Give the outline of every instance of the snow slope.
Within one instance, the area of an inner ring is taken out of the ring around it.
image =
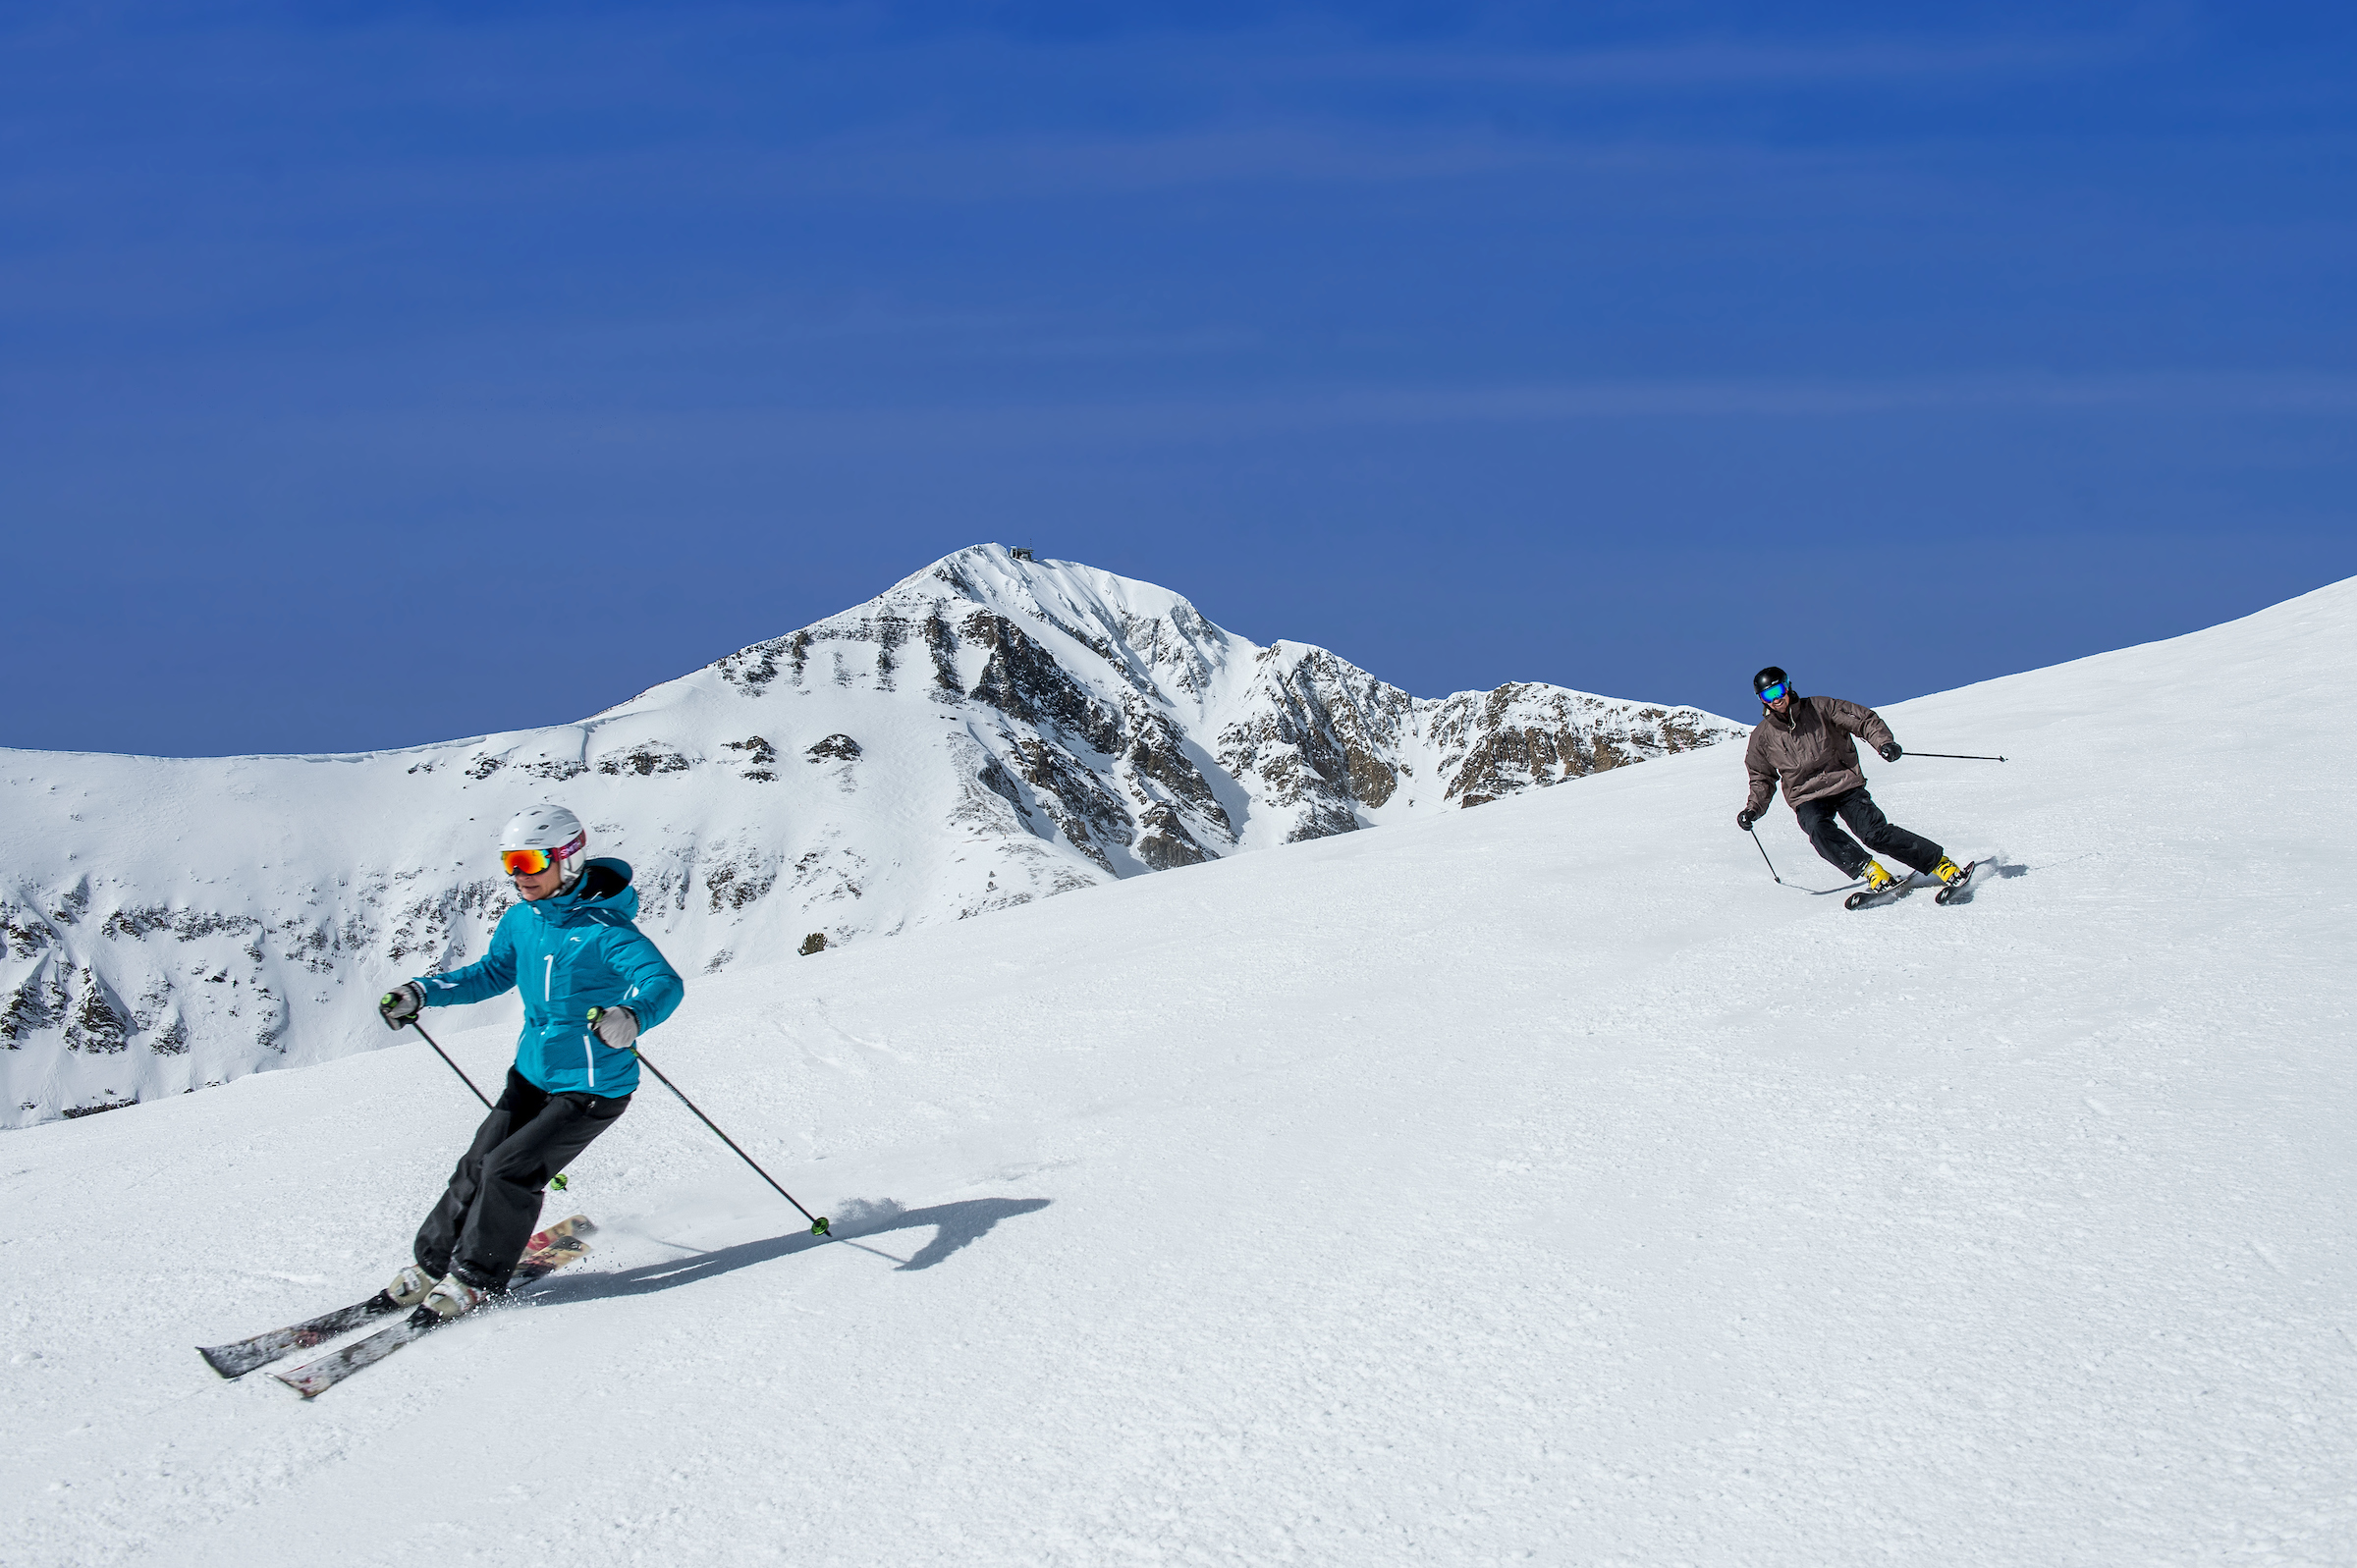
[[[461,1324],[307,1405],[265,1377],[224,1385],[189,1350],[357,1296],[385,1275],[471,1123],[472,1101],[414,1045],[13,1134],[0,1147],[9,1564],[619,1564],[1600,1563],[2013,1565],[2357,1562],[2357,1139],[2348,838],[2357,581],[2203,633],[1922,699],[1890,712],[1902,741],[2015,760],[1873,766],[1891,815],[1992,866],[1969,904],[1843,912],[1837,893],[1777,887],[1729,821],[1742,793],[1737,752],[1719,746],[1398,829],[1232,858],[692,985],[648,1050],[798,1196],[843,1217],[843,1242],[813,1245],[784,1206],[656,1088],[576,1166],[574,1198],[609,1225],[594,1263],[533,1307]],[[1787,881],[1834,890],[1780,808],[1762,832]],[[496,1074],[507,1041],[490,1028],[456,1039],[470,1072]]]
[[[836,946],[1210,858],[1435,814],[1745,733],[1707,714],[1526,683],[1422,701],[1313,646],[1257,646],[1213,624],[1174,592],[1071,563],[1030,561],[992,544],[956,553],[855,609],[737,654],[581,723],[371,755],[190,759],[0,751],[0,1125],[23,1124],[218,1084],[257,1069],[316,1062],[385,1043],[367,1005],[387,978],[450,967],[477,949],[510,897],[487,848],[499,823],[528,804],[556,797],[590,823],[595,850],[633,862],[646,926],[691,975],[795,953],[813,932]]]

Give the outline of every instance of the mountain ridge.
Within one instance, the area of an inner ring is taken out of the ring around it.
[[[0,838],[0,1059],[12,1124],[100,1108],[381,1044],[365,1001],[387,980],[471,958],[511,896],[484,847],[507,814],[544,797],[566,800],[589,823],[594,849],[632,861],[648,929],[688,976],[795,953],[814,932],[839,945],[1160,871],[1456,809],[1742,735],[1743,728],[1694,709],[1620,700],[1531,682],[1417,699],[1321,647],[1281,641],[1262,648],[1216,625],[1177,592],[1072,563],[1031,561],[987,544],[949,555],[863,604],[732,654],[576,722],[372,752],[187,759],[0,751],[12,811]]]

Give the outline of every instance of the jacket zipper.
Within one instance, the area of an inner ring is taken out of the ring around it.
[[[596,1087],[592,1042],[592,1035],[583,1034],[585,1067],[588,1081],[587,1087],[592,1091]]]

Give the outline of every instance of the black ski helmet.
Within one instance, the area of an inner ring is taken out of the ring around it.
[[[1753,688],[1756,696],[1770,686],[1781,683],[1789,687],[1789,680],[1785,672],[1780,667],[1770,666],[1758,671],[1753,679]]]

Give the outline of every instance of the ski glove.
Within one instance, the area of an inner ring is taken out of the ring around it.
[[[1903,754],[1902,747],[1894,740],[1882,745],[1879,749],[1881,755],[1887,762],[1894,762],[1900,759]]]
[[[1755,819],[1754,815],[1749,809],[1739,810],[1736,819],[1739,831],[1750,832]]]
[[[425,1000],[422,988],[413,982],[407,982],[381,999],[379,1005],[380,1013],[389,1029],[397,1031],[408,1025],[418,1016]]]
[[[596,1036],[609,1048],[617,1050],[629,1049],[639,1032],[639,1024],[635,1014],[627,1005],[601,1008],[593,1026]]]

